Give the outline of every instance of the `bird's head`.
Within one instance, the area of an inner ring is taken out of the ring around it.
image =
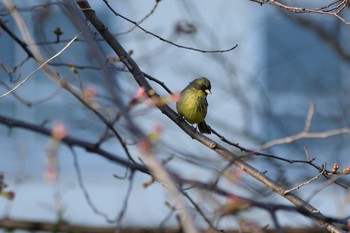
[[[202,77],[194,80],[190,83],[195,89],[203,91],[206,94],[204,95],[211,94],[211,85],[210,81],[206,78],[204,77]]]

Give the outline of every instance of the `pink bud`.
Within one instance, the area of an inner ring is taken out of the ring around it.
[[[148,154],[150,152],[151,146],[151,145],[148,139],[142,139],[144,140],[140,140],[137,144],[138,150],[143,154]]]
[[[130,102],[131,105],[138,103],[142,101],[147,97],[145,88],[144,87],[140,87],[132,98]]]
[[[88,99],[89,100],[93,99],[95,98],[97,94],[96,90],[93,86],[89,86],[83,89],[83,93],[84,97]]]
[[[57,140],[61,140],[68,135],[68,130],[65,125],[64,123],[57,121],[58,122],[54,122],[51,134],[52,134],[52,137]]]

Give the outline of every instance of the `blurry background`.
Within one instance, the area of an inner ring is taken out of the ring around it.
[[[224,50],[239,44],[233,51],[222,53],[203,53],[177,47],[161,41],[115,15],[101,1],[90,1],[97,15],[117,37],[143,71],[163,82],[174,92],[179,92],[192,80],[200,76],[207,76],[212,84],[212,95],[208,96],[209,108],[207,122],[217,131],[230,140],[247,148],[257,149],[266,142],[298,133],[304,129],[307,114],[311,105],[315,106],[311,127],[313,133],[348,127],[349,123],[349,46],[345,43],[349,36],[349,27],[335,17],[318,14],[295,14],[268,4],[261,6],[253,1],[178,1],[141,2],[135,1],[108,1],[116,11],[137,22],[150,14],[140,25],[145,29],[178,44],[205,50]],[[5,183],[17,194],[13,202],[0,198],[0,216],[5,217],[55,221],[59,212],[71,222],[96,225],[115,224],[96,214],[88,204],[79,184],[72,154],[65,146],[60,147],[58,154],[59,171],[57,180],[51,183],[43,178],[50,139],[21,129],[11,129],[0,125],[0,171],[5,174]],[[143,184],[151,178],[137,172],[133,180],[117,179],[113,175],[124,177],[126,170],[92,154],[76,149],[82,179],[91,200],[111,220],[118,218],[124,204],[129,204],[122,220],[122,226],[158,226],[171,211],[164,203],[169,199],[161,186],[156,184],[143,189]],[[59,87],[40,71],[13,94],[0,100],[1,115],[51,127],[55,121],[63,122],[67,127],[70,135],[96,143],[106,129],[100,120],[67,92]],[[100,38],[98,34],[92,34],[97,39],[93,46],[82,36],[49,65],[63,78],[82,90],[89,88],[96,94],[95,104],[106,117],[114,117],[118,112],[111,93],[117,93],[125,104],[136,94],[138,88],[133,78],[123,70],[122,64],[113,61],[115,55]],[[137,126],[148,134],[161,125],[162,133],[156,151],[159,159],[173,159],[166,165],[186,177],[208,181],[218,176],[217,171],[227,165],[217,155],[191,139],[155,108],[143,104],[132,109],[131,114]],[[76,27],[84,19],[74,4],[58,1],[15,1],[38,45],[47,59],[56,53],[80,31]],[[305,146],[317,165],[327,163],[329,170],[335,162],[344,167],[348,165],[348,134],[322,139],[306,139],[269,148],[264,151],[288,159],[305,160]],[[32,60],[25,61],[26,55],[23,49],[2,29],[0,36],[1,94],[31,73],[38,66]],[[247,159],[261,171],[267,171],[267,175],[290,187],[317,175],[317,171],[304,164],[290,164],[280,161],[251,156]],[[315,195],[315,186],[309,185],[298,194],[304,198],[313,197],[311,203],[328,214],[342,217],[349,213],[346,189],[334,186]],[[239,194],[266,201],[266,194],[276,201],[276,196],[264,190],[262,186],[243,174],[238,174],[238,182],[222,181],[228,189],[233,188]],[[115,127],[123,136],[135,160],[139,155],[135,145],[136,141],[127,129],[127,122],[122,118]],[[93,53],[96,48],[103,50],[109,69],[109,76],[102,77]],[[16,24],[7,12],[4,5],[0,3],[1,21],[22,39]],[[126,158],[125,154],[117,140],[111,139],[102,144],[102,148]],[[303,218],[290,218],[286,215],[281,215],[280,222],[289,225],[311,224]],[[248,211],[234,219],[229,218],[219,222],[223,225],[236,227],[238,220],[250,216]],[[63,32],[58,42],[53,31],[59,27]],[[164,224],[176,227],[176,220],[173,216]],[[150,82],[161,94],[168,95],[159,85]],[[265,225],[269,223],[268,217],[260,221]],[[264,216],[262,211],[255,211],[256,216]],[[325,180],[320,180],[317,184],[323,187]],[[4,66],[13,71],[9,75]],[[346,203],[339,206],[340,199]],[[335,198],[322,199],[330,195]],[[132,192],[126,192],[131,185]],[[277,198],[282,203],[286,203],[281,198]]]

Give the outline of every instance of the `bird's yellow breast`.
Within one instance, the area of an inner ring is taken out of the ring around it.
[[[188,89],[190,90],[185,90],[182,94],[181,100],[176,104],[178,113],[184,117],[188,122],[192,124],[196,124],[201,122],[205,119],[207,112],[207,102],[205,93],[202,91],[197,90],[193,89]]]

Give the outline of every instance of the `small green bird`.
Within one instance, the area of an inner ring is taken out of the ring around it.
[[[189,123],[193,124],[197,124],[198,128],[201,133],[205,133],[210,134],[211,132],[210,127],[206,124],[204,120],[206,116],[207,112],[208,103],[206,97],[209,94],[211,94],[211,85],[209,80],[205,77],[201,77],[192,81],[189,85],[184,88],[181,93],[181,99],[176,103],[177,112],[186,119]]]

